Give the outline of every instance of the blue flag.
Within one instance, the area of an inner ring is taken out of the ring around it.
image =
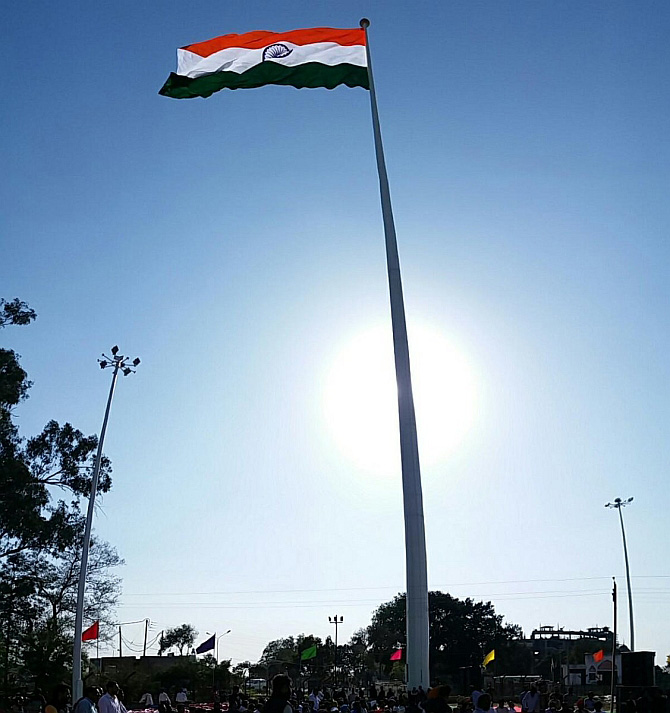
[[[208,651],[214,650],[215,646],[215,635],[212,635],[211,637],[201,644],[196,648],[196,653],[200,654],[204,653]]]

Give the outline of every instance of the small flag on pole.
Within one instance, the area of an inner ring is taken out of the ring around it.
[[[88,641],[97,640],[99,636],[99,621],[95,621],[94,624],[82,632],[82,641]]]
[[[230,34],[177,49],[177,71],[171,74],[159,94],[174,98],[208,97],[222,89],[254,88],[271,84],[288,85],[297,88],[333,88],[341,84],[369,89],[366,50],[366,36],[363,28],[343,29],[321,27],[281,32],[256,31],[243,34]]]
[[[390,661],[398,661],[402,660],[402,648],[398,648],[390,657]]]
[[[486,655],[482,663],[484,667],[489,663],[495,659],[495,649],[493,649]]]
[[[593,654],[594,663],[595,662],[599,662],[603,660],[604,656],[605,655],[604,650],[601,649]]]
[[[196,648],[196,653],[200,654],[204,653],[208,651],[214,650],[215,646],[215,635],[213,635],[201,644]]]
[[[301,661],[304,661],[315,658],[317,655],[317,648],[316,643],[310,647],[302,651],[300,658]]]

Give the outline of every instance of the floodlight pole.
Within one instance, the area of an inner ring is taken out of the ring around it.
[[[86,518],[81,558],[76,607],[73,658],[72,691],[73,703],[80,699],[83,695],[82,664],[81,652],[82,647],[83,614],[86,574],[90,545],[92,522],[98,485],[104,441],[112,402],[119,372],[122,371],[125,376],[136,371],[128,365],[129,358],[118,354],[118,347],[114,346],[112,350],[113,356],[98,360],[101,368],[113,367],[113,373],[94,466]],[[131,363],[136,366],[141,362],[138,358]]]
[[[385,238],[398,401],[405,537],[406,581],[406,641],[407,688],[411,689],[421,685],[426,691],[430,683],[429,672],[429,612],[424,514],[415,412],[412,388],[408,340],[397,241],[377,105],[368,35],[369,19],[362,18],[359,25],[365,30],[366,51],[373,129]]]
[[[611,503],[607,503],[605,507],[617,509],[619,513],[622,536],[626,573],[628,597],[629,618],[630,638],[630,650],[635,651],[634,626],[633,607],[632,592],[627,544],[622,513],[622,508],[628,506],[633,500],[633,496],[625,500],[617,498]]]
[[[335,625],[335,648],[334,667],[335,669],[334,674],[335,684],[337,684],[338,676],[338,628],[339,624],[343,623],[343,616],[336,615],[333,617],[329,617],[329,622]]]

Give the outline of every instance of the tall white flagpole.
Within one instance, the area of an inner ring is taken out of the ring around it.
[[[381,203],[385,236],[396,376],[397,384],[405,529],[407,594],[406,599],[406,624],[407,640],[406,659],[408,688],[430,685],[429,674],[429,620],[426,549],[422,493],[415,413],[412,389],[408,341],[397,242],[377,106],[367,29],[371,23],[365,18],[360,21],[360,26],[365,30],[367,63],[376,157],[380,188]]]

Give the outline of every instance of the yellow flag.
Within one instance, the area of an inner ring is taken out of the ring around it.
[[[482,663],[484,667],[489,663],[495,659],[495,649],[493,649],[486,655]]]

